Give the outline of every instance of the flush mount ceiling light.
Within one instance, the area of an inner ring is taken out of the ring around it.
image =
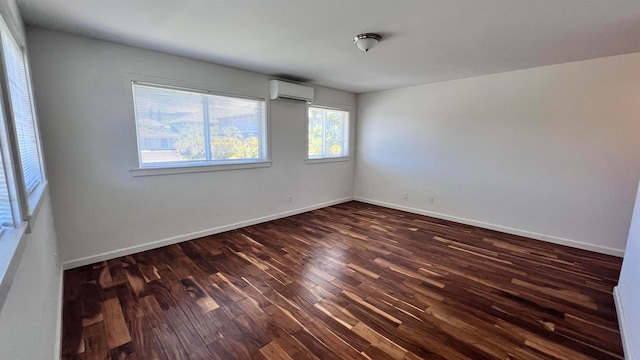
[[[354,43],[361,51],[367,52],[378,44],[382,38],[381,35],[373,33],[365,33],[357,35],[354,39]]]

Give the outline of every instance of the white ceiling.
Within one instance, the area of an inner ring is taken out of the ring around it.
[[[640,0],[107,0],[17,0],[26,24],[44,27],[164,52],[359,93],[407,86],[640,51]],[[352,45],[353,36],[365,32],[379,32],[384,38],[378,47],[365,54]]]

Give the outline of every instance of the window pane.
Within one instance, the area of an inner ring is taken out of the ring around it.
[[[141,164],[191,161],[196,160],[205,160],[204,141],[204,126],[202,100],[202,95],[179,91],[135,85],[134,92],[140,158]]]
[[[183,90],[168,89],[149,85],[133,84],[138,137],[138,143],[141,166],[184,165],[203,162],[213,164],[241,162],[247,160],[260,161],[266,158],[264,150],[264,101],[205,94]]]
[[[308,122],[309,120],[308,137],[308,156],[310,159],[319,158],[341,157],[348,156],[348,111],[313,107],[309,107]]]
[[[323,151],[323,133],[324,113],[323,109],[309,107],[309,127],[308,134],[309,132],[308,149],[308,154],[309,158],[315,158],[322,157]]]
[[[7,32],[3,32],[2,41],[9,85],[9,89],[17,136],[21,162],[25,183],[27,193],[31,193],[43,180],[35,121],[28,82],[25,62],[23,52],[17,45]]]
[[[239,159],[261,159],[260,137],[262,133],[264,109],[262,101],[251,100],[218,96],[209,96],[209,111],[211,146],[212,159],[216,160]]]
[[[346,121],[346,112],[342,111],[327,110],[326,113],[325,132],[326,150],[326,157],[332,157],[343,156],[345,148],[345,132],[344,125]]]

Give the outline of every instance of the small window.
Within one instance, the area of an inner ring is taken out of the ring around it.
[[[308,112],[308,159],[317,159],[343,157],[349,156],[349,151],[348,147],[349,141],[349,112],[344,110],[316,107],[310,106]]]
[[[222,95],[215,95],[194,90],[172,88],[134,82],[133,91],[138,142],[139,164],[141,168],[175,167],[186,166],[240,164],[266,161],[265,104],[264,99],[252,99]]]

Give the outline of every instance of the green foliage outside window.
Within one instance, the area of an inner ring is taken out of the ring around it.
[[[348,112],[346,111],[314,107],[309,107],[308,151],[308,158],[315,158],[338,157],[348,155],[347,149],[348,139]]]
[[[255,136],[243,137],[235,127],[226,127],[219,135],[217,131],[211,131],[211,160],[238,159],[254,159],[259,157],[259,139]],[[180,154],[183,160],[197,161],[206,159],[205,145],[202,126],[193,126],[181,132],[181,136],[175,143],[175,148]]]

